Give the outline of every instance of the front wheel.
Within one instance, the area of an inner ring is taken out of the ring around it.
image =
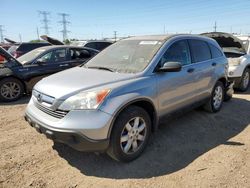
[[[208,102],[204,105],[204,109],[209,112],[215,113],[219,111],[220,111],[221,108],[223,103],[225,94],[225,90],[224,86],[222,82],[218,81],[214,87],[210,98]]]
[[[250,81],[250,71],[247,67],[247,69],[244,70],[246,71],[244,71],[242,76],[241,81],[239,84],[239,85],[238,89],[242,92],[244,92],[248,89]]]
[[[151,131],[151,122],[150,118],[148,114],[144,109],[137,106],[131,106],[122,111],[121,113],[117,118],[114,124],[110,140],[110,144],[109,148],[107,152],[109,156],[118,161],[127,162],[131,161],[137,158],[144,150],[148,142]]]
[[[7,78],[0,81],[0,101],[10,102],[13,101],[17,100],[23,95],[24,89],[23,84],[18,80],[14,78]]]

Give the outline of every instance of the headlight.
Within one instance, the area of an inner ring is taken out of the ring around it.
[[[76,110],[93,109],[97,109],[98,107],[104,100],[109,93],[111,91],[108,89],[104,89],[106,90],[97,91],[85,92],[81,92],[65,100],[59,107],[59,109],[65,111]]]
[[[229,60],[229,65],[234,66],[239,66],[241,63],[241,59],[239,58],[231,58],[227,59]]]

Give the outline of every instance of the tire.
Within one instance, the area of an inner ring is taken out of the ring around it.
[[[241,80],[237,88],[239,91],[243,92],[247,91],[249,86],[250,80],[250,69],[248,68],[246,68],[243,73]]]
[[[204,105],[204,109],[209,112],[214,113],[219,112],[221,108],[223,103],[225,94],[225,90],[224,86],[222,82],[218,81],[215,85],[212,92],[211,96],[208,102]],[[217,104],[216,102],[215,102],[217,98],[218,98]],[[217,89],[220,88],[219,90]]]
[[[22,97],[22,96],[24,92],[24,87],[22,83],[22,82],[17,79],[13,78],[6,78],[0,81],[0,101],[8,102],[15,101]]]
[[[107,152],[110,157],[118,161],[125,162],[129,162],[139,157],[144,150],[148,142],[151,132],[151,120],[148,114],[144,109],[137,106],[130,106],[122,111],[118,116],[114,124],[113,129],[111,135],[109,148],[108,148]],[[135,125],[138,125],[138,129],[136,129]],[[136,147],[135,141],[137,143],[137,149]],[[124,141],[121,141],[123,137]]]

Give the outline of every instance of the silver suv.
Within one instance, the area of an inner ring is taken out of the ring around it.
[[[137,158],[144,150],[148,142],[151,132],[157,129],[159,120],[168,115],[187,108],[203,105],[208,112],[218,112],[221,108],[225,95],[228,100],[233,93],[232,86],[227,80],[228,61],[215,40],[206,37],[191,35],[165,35],[163,36],[146,36],[134,37],[122,40],[108,47],[84,65],[58,73],[43,79],[35,85],[31,99],[26,109],[25,118],[31,126],[55,141],[64,143],[80,151],[105,151],[115,160],[127,162]]]

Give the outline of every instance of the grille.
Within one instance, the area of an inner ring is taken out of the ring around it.
[[[36,102],[34,103],[37,108],[45,113],[54,117],[57,118],[61,119],[66,116],[68,112],[59,110],[54,111],[48,108],[43,106],[40,104]]]

